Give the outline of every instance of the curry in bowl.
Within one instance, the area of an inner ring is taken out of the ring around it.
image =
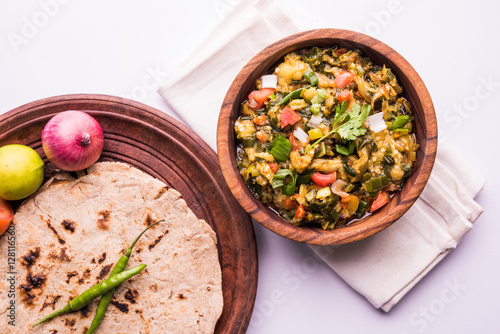
[[[411,174],[418,147],[412,129],[412,111],[409,103],[402,95],[403,90],[390,68],[374,64],[358,50],[349,50],[333,46],[328,48],[309,48],[287,54],[279,65],[273,69],[273,74],[267,74],[258,79],[253,90],[241,105],[239,116],[234,125],[234,129],[238,142],[237,162],[239,171],[253,195],[278,212],[280,216],[297,226],[320,226],[326,230],[345,225],[377,210],[388,202],[392,194],[400,190],[405,179]]]

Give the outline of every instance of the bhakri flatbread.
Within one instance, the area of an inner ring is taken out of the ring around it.
[[[128,268],[143,263],[149,265],[142,273],[119,286],[101,325],[95,333],[212,333],[222,312],[222,293],[221,272],[216,245],[216,235],[209,225],[195,216],[179,193],[158,180],[128,165],[112,162],[103,162],[90,167],[86,176],[75,179],[66,174],[56,177],[20,206],[12,223],[15,229],[16,286],[15,295],[15,327],[8,324],[8,307],[13,299],[8,296],[9,282],[3,279],[0,283],[0,314],[3,333],[85,333],[93,318],[98,301],[78,312],[57,317],[31,330],[32,323],[62,307],[73,297],[105,278],[123,251],[146,226],[159,219],[166,221],[151,228],[138,243],[129,262]],[[3,259],[0,265],[0,277],[8,277],[8,233],[0,237],[0,253]]]

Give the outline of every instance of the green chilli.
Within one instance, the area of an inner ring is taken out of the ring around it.
[[[42,323],[59,315],[76,311],[90,304],[95,299],[134,276],[140,273],[146,266],[144,263],[137,266],[112,276],[85,291],[81,294],[73,299],[63,308],[34,323],[31,327],[34,327]]]
[[[111,300],[115,290],[115,288],[107,292],[102,295],[100,299],[99,304],[97,308],[96,313],[91,325],[85,334],[90,334],[94,332],[97,328],[101,322],[104,317],[107,308]],[[123,271],[126,267],[132,252],[132,250],[137,242],[147,230],[164,220],[159,220],[148,227],[141,232],[132,243],[124,252],[124,253],[116,263],[111,272],[109,276],[115,275]]]

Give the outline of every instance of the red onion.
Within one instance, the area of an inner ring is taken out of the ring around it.
[[[63,170],[70,171],[79,171],[84,169],[96,162],[102,153],[104,140],[103,131],[98,122],[92,116],[80,111],[65,111],[51,118],[42,131],[42,141],[43,149],[48,159],[57,167]]]
[[[350,195],[347,192],[343,191],[344,188],[347,184],[347,182],[341,179],[337,179],[331,186],[331,189],[333,193],[340,196],[341,197],[345,197]]]

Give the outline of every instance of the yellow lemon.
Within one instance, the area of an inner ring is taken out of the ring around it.
[[[6,200],[17,200],[25,198],[31,195],[39,188],[43,181],[44,177],[44,164],[38,153],[30,147],[23,145],[14,144],[4,146],[0,148],[0,197]]]

